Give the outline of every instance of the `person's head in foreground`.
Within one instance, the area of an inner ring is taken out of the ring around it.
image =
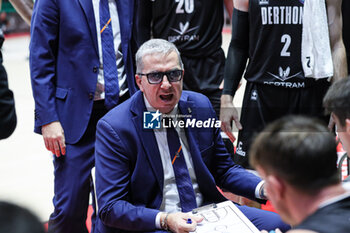
[[[0,201],[0,233],[45,233],[43,225],[36,216],[32,214],[29,210],[10,203]]]
[[[174,107],[178,102],[182,94],[183,74],[183,64],[179,52],[174,44],[162,39],[153,39],[144,43],[139,49],[136,54],[136,82],[140,89],[142,91],[152,107],[159,110],[162,113],[170,113]]]
[[[338,136],[344,148],[349,154],[350,150],[350,76],[337,81],[330,87],[325,96],[323,102],[324,106],[329,114],[330,113],[336,125],[337,129]]]
[[[268,197],[271,202],[284,221],[295,227],[290,231],[293,232],[324,232],[340,232],[332,230],[332,222],[335,218],[332,214],[339,215],[341,212],[347,219],[339,218],[341,223],[337,220],[338,227],[343,227],[342,223],[346,225],[349,230],[344,232],[350,232],[350,224],[349,220],[350,214],[350,199],[346,200],[348,210],[343,211],[342,207],[338,210],[334,203],[321,208],[319,207],[326,201],[344,194],[345,192],[340,183],[340,178],[337,167],[337,155],[335,138],[329,133],[327,128],[314,119],[298,116],[288,116],[274,122],[267,126],[267,128],[256,137],[251,149],[251,154],[250,161],[265,181],[266,189]],[[320,231],[318,227],[325,228]]]

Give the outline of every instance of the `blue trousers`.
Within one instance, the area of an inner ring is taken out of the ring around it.
[[[285,232],[291,228],[290,225],[287,224],[283,222],[279,215],[273,212],[269,211],[262,210],[257,208],[245,206],[236,205],[247,218],[261,231],[262,230],[268,230],[266,231],[274,230],[278,228],[283,232]]]
[[[107,111],[103,105],[103,101],[98,101],[98,103],[94,103],[94,105],[90,120],[86,131],[77,144],[66,144],[66,155],[58,157],[54,157],[54,173],[55,177],[54,184],[54,199],[53,197],[54,211],[50,217],[48,225],[48,232],[57,233],[88,233],[86,225],[87,210],[89,203],[89,194],[94,191],[91,176],[91,170],[94,166],[94,150],[96,126],[97,122]],[[95,222],[95,214],[92,215],[92,230]]]

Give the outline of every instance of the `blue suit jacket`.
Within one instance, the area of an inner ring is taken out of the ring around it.
[[[108,232],[122,232],[122,230],[137,231],[155,231],[155,219],[162,201],[164,174],[159,151],[153,130],[143,130],[143,113],[146,109],[143,98],[142,92],[139,91],[127,101],[107,113],[98,123],[97,130],[95,162],[96,170],[96,188],[99,211],[99,217],[96,224],[96,231],[101,233]],[[235,193],[253,199],[255,198],[255,188],[261,180],[234,163],[227,152],[220,136],[220,129],[188,128],[186,134],[200,191],[203,195],[205,203],[219,202],[226,200],[217,190],[216,185],[223,187]],[[193,92],[183,91],[178,105],[181,113],[203,121],[216,116],[209,101],[205,96]]]
[[[35,132],[40,133],[42,125],[55,121],[60,121],[65,132],[66,142],[71,143],[77,142],[85,132],[91,114],[99,66],[99,61],[96,24],[91,0],[36,0],[31,25],[30,60],[30,64],[33,94],[35,101]],[[134,79],[131,45],[132,30],[133,24],[134,0],[117,0],[117,5],[121,34],[122,49],[127,78],[127,83],[131,95],[137,91]]]

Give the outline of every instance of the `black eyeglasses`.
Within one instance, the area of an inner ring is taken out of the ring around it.
[[[164,75],[167,76],[169,82],[177,82],[181,80],[183,75],[183,70],[171,70],[173,71],[161,72],[154,72],[145,74],[143,73],[137,73],[137,75],[144,75],[146,76],[149,83],[152,84],[158,84],[162,82],[163,80]]]

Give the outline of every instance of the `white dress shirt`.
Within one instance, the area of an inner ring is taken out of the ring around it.
[[[116,60],[118,72],[119,96],[124,95],[128,90],[127,86],[126,75],[123,61],[123,57],[121,47],[121,38],[119,20],[117,9],[116,0],[108,0],[109,8],[111,19],[112,29],[114,41],[114,48],[116,55]],[[99,58],[100,67],[99,68],[97,89],[96,91],[94,100],[104,99],[105,97],[104,86],[103,65],[102,50],[100,29],[99,0],[92,0],[95,19],[98,44]],[[99,90],[102,85],[103,89],[102,94]]]
[[[155,223],[157,228],[161,230],[160,221],[160,216],[161,212],[168,212],[168,213],[181,212],[181,205],[176,183],[175,176],[170,155],[167,139],[167,135],[166,128],[162,128],[158,129],[154,129],[154,132],[156,139],[161,158],[164,176],[163,193],[163,198],[161,206],[159,210],[162,211],[156,215]],[[192,157],[191,156],[189,146],[186,135],[184,130],[177,127],[175,128],[179,136],[180,142],[182,146],[182,150],[192,183],[196,198],[197,205],[198,207],[202,206],[203,200],[203,196],[199,189],[199,187],[193,165]],[[257,186],[255,190],[255,196],[260,199],[260,192],[259,192],[263,185],[265,181],[261,181]],[[174,121],[176,121],[176,115],[179,114],[178,109],[178,105],[176,105],[170,114],[166,114],[170,117],[173,116],[175,117]],[[148,111],[156,111],[149,103],[144,95],[144,100],[146,107]]]

